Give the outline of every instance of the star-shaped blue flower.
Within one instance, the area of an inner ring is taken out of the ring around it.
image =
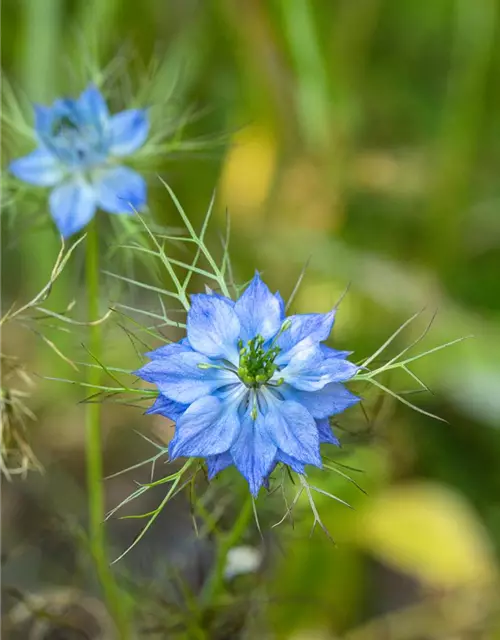
[[[143,145],[148,135],[149,123],[146,111],[133,109],[110,115],[103,97],[95,86],[91,85],[76,99],[57,99],[51,107],[35,105],[35,130],[39,148],[28,155],[12,162],[9,169],[18,179],[37,186],[54,187],[49,198],[51,214],[61,234],[66,238],[82,229],[93,217],[98,207],[109,213],[129,213],[144,206],[146,199],[146,185],[144,179],[132,169],[120,165],[121,158],[134,152]]]
[[[339,444],[330,428],[328,418],[345,410],[360,400],[341,385],[356,373],[357,367],[345,359],[347,352],[340,352],[321,344],[330,335],[335,313],[294,315],[286,318],[283,301],[279,293],[273,295],[257,274],[237,302],[219,295],[199,294],[193,296],[187,319],[187,337],[176,343],[169,344],[147,354],[153,360],[136,372],[141,378],[156,385],[160,393],[155,403],[147,412],[161,414],[177,422],[175,435],[168,448],[171,460],[181,456],[206,458],[210,478],[233,463],[249,483],[252,494],[256,495],[277,463],[282,462],[301,474],[306,464],[321,466],[320,442]]]

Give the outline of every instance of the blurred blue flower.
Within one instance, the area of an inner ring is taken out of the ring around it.
[[[304,464],[321,466],[320,442],[339,444],[329,427],[328,416],[340,413],[359,401],[341,383],[353,377],[358,368],[345,359],[347,352],[340,352],[321,344],[330,335],[335,313],[294,315],[285,319],[284,304],[279,293],[273,295],[257,274],[237,302],[216,294],[194,294],[187,319],[187,336],[178,343],[169,344],[147,354],[153,360],[135,373],[143,379],[156,385],[161,393],[147,413],[158,413],[176,421],[176,433],[168,448],[171,460],[180,456],[206,458],[210,478],[233,463],[249,483],[252,494],[256,495],[278,462],[285,463],[298,473],[304,473]]]
[[[133,109],[110,115],[103,97],[95,86],[91,85],[76,99],[57,99],[51,107],[35,105],[35,130],[39,148],[28,155],[12,162],[9,169],[18,179],[37,186],[54,187],[49,198],[51,214],[61,234],[68,237],[83,228],[93,217],[98,207],[110,213],[129,213],[144,206],[146,199],[146,185],[144,179],[132,169],[117,164],[123,156],[131,154],[143,145],[148,135],[149,123],[146,111]]]

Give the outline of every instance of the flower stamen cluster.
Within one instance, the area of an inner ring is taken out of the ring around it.
[[[268,349],[264,348],[265,339],[260,335],[258,335],[247,342],[247,346],[243,347],[243,341],[240,339],[238,343],[240,357],[239,362],[238,375],[244,384],[252,388],[257,388],[270,380],[279,368],[274,362],[281,350],[278,346],[274,346]]]

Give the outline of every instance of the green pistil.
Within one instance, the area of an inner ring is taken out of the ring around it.
[[[239,362],[238,375],[243,382],[249,387],[256,388],[269,381],[279,367],[273,362],[281,350],[278,346],[273,346],[267,350],[263,348],[264,342],[264,338],[259,335],[247,342],[247,346],[243,346],[241,339],[238,344],[240,351],[240,358]]]
[[[72,131],[77,131],[78,129],[77,125],[67,116],[64,115],[52,123],[52,135],[58,135],[63,132]]]

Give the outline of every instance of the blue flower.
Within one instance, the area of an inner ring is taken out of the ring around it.
[[[133,109],[110,115],[103,97],[95,86],[91,85],[76,99],[57,99],[51,107],[35,105],[35,130],[39,148],[28,155],[12,162],[9,169],[18,179],[37,186],[54,187],[49,198],[51,214],[61,234],[66,238],[82,229],[93,217],[98,207],[110,213],[129,213],[144,206],[146,199],[146,185],[143,178],[133,170],[117,163],[124,157],[134,152],[144,144],[148,134],[149,124],[146,111]]]
[[[149,353],[151,361],[135,373],[158,387],[159,395],[148,413],[157,413],[176,421],[175,435],[168,448],[171,460],[181,456],[206,458],[210,478],[233,463],[249,483],[252,494],[256,495],[278,462],[285,463],[298,473],[304,473],[305,464],[321,467],[320,442],[339,444],[329,425],[328,418],[345,410],[360,400],[341,385],[356,373],[357,367],[345,359],[346,352],[340,352],[321,344],[330,335],[335,313],[295,315],[286,318],[280,293],[273,295],[257,274],[237,302],[219,295],[194,294],[187,318],[187,337]]]

